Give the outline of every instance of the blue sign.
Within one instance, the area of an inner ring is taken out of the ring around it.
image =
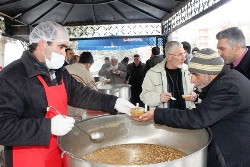
[[[130,38],[112,39],[105,39],[87,40],[78,40],[78,43],[77,50],[127,50],[141,47],[150,46],[156,46],[156,38],[152,37],[150,38]]]

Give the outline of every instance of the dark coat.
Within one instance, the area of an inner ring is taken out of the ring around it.
[[[236,70],[240,72],[241,73],[250,80],[250,47],[248,47],[248,50],[243,58],[239,64],[235,67],[233,68]]]
[[[45,66],[41,64],[35,59],[33,54],[28,51],[25,51],[20,59],[15,61],[3,69],[0,73],[0,145],[5,145],[6,163],[6,167],[12,167],[12,146],[19,146],[38,145],[45,146],[49,144],[51,132],[51,119],[45,119],[46,109],[48,106],[44,89],[42,85],[36,76],[41,75],[48,85],[51,85],[49,74]],[[115,114],[114,107],[117,97],[98,93],[98,92],[91,89],[78,82],[62,67],[62,68],[56,71],[57,80],[60,84],[63,78],[68,97],[68,104],[75,107],[106,111]]]
[[[157,64],[163,61],[165,59],[159,56],[154,55],[156,56],[152,57],[146,61],[146,67],[145,65],[144,76],[146,74],[149,69],[153,67]]]
[[[208,149],[208,167],[249,167],[250,163],[250,91],[249,87],[250,85],[250,81],[236,70],[229,69],[229,66],[225,66],[221,73],[207,86],[203,90],[200,97],[203,100],[197,108],[181,110],[157,108],[154,115],[155,123],[162,124],[172,127],[190,129],[197,129],[209,127],[211,129],[213,136],[212,142]]]
[[[145,64],[140,62],[141,63],[137,66],[135,66],[135,63],[128,64],[127,68],[127,72],[128,84],[132,85],[131,88],[131,101],[133,104],[140,103],[140,106],[143,106],[143,102],[139,99],[141,98],[139,97],[142,91],[142,87],[141,86],[144,78],[143,73],[145,69]]]
[[[108,71],[106,69],[110,67],[111,63],[105,63],[105,65],[104,63],[98,73],[99,76],[103,76],[110,80],[109,84],[123,84],[125,83],[125,79],[127,75],[126,69],[124,65],[121,63],[118,64],[118,69],[116,70],[120,71],[120,75],[114,74],[112,70]]]

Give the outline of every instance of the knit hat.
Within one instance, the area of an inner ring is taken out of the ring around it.
[[[195,55],[193,57],[188,64],[188,68],[191,73],[195,73],[210,74],[219,74],[222,69],[224,65],[224,61],[223,60],[217,52],[209,48],[204,48],[206,49],[202,49]]]
[[[82,52],[80,56],[79,63],[90,63],[90,64],[94,63],[94,60],[92,54],[89,52]]]

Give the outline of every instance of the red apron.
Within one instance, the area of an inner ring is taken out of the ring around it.
[[[57,136],[53,135],[51,135],[50,140],[50,142],[48,146],[17,146],[13,147],[13,167],[62,167],[62,163],[61,152],[58,146],[57,145]],[[67,95],[64,83],[63,80],[61,85],[51,86],[49,87],[46,83],[41,76],[37,76],[37,77],[42,84],[45,90],[46,95],[48,104],[48,106],[52,106],[54,107],[64,115],[67,115]],[[45,118],[51,118],[58,114],[52,109],[50,109],[46,114]]]

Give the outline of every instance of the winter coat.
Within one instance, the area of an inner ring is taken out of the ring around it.
[[[236,70],[240,72],[241,73],[250,80],[250,47],[248,47],[248,50],[243,58],[239,64],[235,67],[233,68]]]
[[[145,68],[145,64],[140,62],[141,63],[137,66],[135,66],[135,63],[128,64],[127,69],[127,74],[128,72],[127,78],[128,76],[128,84],[132,85],[131,86],[131,101],[133,104],[140,103],[141,107],[143,104],[139,97],[141,92],[142,92],[142,88],[141,86],[144,78],[143,73]]]
[[[80,63],[76,63],[69,65],[65,66],[65,67],[72,76],[78,81],[82,83],[86,86],[90,87],[90,88],[95,90],[98,91],[98,90],[96,86],[94,78],[92,74],[89,70],[87,70],[84,64]]]
[[[156,108],[154,115],[154,121],[158,124],[163,124],[174,128],[195,129],[199,129],[208,127],[211,129],[213,137],[212,141],[208,149],[208,167],[249,167],[250,161],[250,88],[249,90],[250,81],[236,70],[232,70],[226,65],[218,76],[208,85],[203,89],[200,95],[202,101],[198,107],[191,109],[180,110],[176,109],[168,109]]]
[[[94,90],[98,91],[97,87],[96,86],[94,78],[92,74],[89,70],[87,70],[84,64],[80,63],[76,63],[69,65],[65,66],[65,67],[70,74],[79,82],[89,87]],[[68,114],[71,116],[78,117],[82,118],[82,114],[83,115],[85,111],[86,113],[85,109],[81,109],[69,106],[68,107]]]
[[[45,66],[39,62],[31,52],[25,51],[20,59],[17,60],[4,68],[0,73],[0,145],[5,145],[5,155],[6,167],[12,167],[12,146],[22,146],[37,145],[46,146],[49,144],[51,133],[51,119],[45,119],[46,110],[48,106],[44,88],[40,81],[36,77],[40,75],[50,87],[51,85],[50,76]],[[91,89],[76,81],[68,72],[68,71],[63,67],[56,71],[56,76],[58,83],[62,83],[62,78],[64,82],[68,100],[68,105],[80,108],[86,108],[94,110],[100,110],[114,114],[118,111],[113,110],[117,97],[99,93]]]
[[[118,74],[120,75],[114,74],[112,70],[108,71],[106,70],[109,66],[110,68],[110,63],[107,63],[103,64],[99,72],[98,73],[99,76],[103,76],[110,80],[109,84],[123,84],[125,83],[125,79],[127,75],[125,66],[124,65],[120,63],[118,65],[118,69],[116,69],[122,73]]]
[[[164,59],[158,55],[154,55],[154,56],[147,60],[146,63],[146,64],[144,72],[144,76],[146,74],[149,69],[153,67],[157,64],[163,61]]]
[[[152,68],[147,72],[143,82],[142,85],[142,92],[140,95],[140,99],[146,104],[152,108],[149,109],[153,109],[156,107],[168,108],[168,103],[161,103],[160,98],[161,93],[167,92],[168,83],[165,69],[166,59],[163,60],[163,61]],[[187,65],[183,64],[183,67],[181,68],[182,76],[183,88],[184,94],[190,94],[193,89],[194,85],[191,82],[191,75],[189,71],[188,70]],[[195,107],[195,103],[188,101],[186,101],[186,107],[191,109],[191,108]]]

